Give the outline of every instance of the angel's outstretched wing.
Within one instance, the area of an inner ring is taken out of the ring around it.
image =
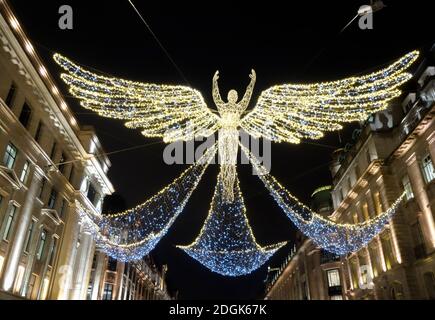
[[[83,107],[94,111],[103,116],[127,120],[126,126],[130,128],[141,128],[143,136],[150,137],[163,137],[165,143],[180,140],[190,140],[197,136],[208,136],[217,130],[219,125],[219,118],[207,106],[200,92],[187,86],[163,85],[135,82],[117,78],[101,76],[86,70],[59,54],[54,54],[54,60],[67,72],[61,75],[62,79],[69,85],[70,91],[73,96],[80,99]]]
[[[346,122],[361,121],[366,120],[370,114],[385,109],[390,100],[400,95],[399,86],[411,78],[411,74],[404,71],[418,58],[418,51],[414,51],[404,56],[391,65],[384,69],[364,76],[352,77],[337,81],[311,84],[285,84],[272,87],[262,92],[255,108],[242,119],[241,127],[250,134],[256,137],[264,137],[277,142],[299,143],[301,139],[305,138],[320,139],[326,131],[333,131],[341,129],[341,124]]]

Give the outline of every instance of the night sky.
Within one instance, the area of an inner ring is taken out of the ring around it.
[[[372,71],[414,49],[427,49],[434,41],[433,10],[428,1],[385,1],[387,7],[374,14],[374,30],[360,30],[356,21],[342,33],[339,32],[355,15],[359,6],[369,1],[296,1],[277,2],[271,1],[241,3],[236,6],[236,1],[203,1],[201,5],[178,0],[177,4],[167,1],[136,1],[136,5],[180,69],[191,86],[200,90],[209,106],[214,108],[211,95],[211,80],[216,69],[220,71],[219,82],[223,97],[229,89],[234,88],[242,95],[249,80],[248,76],[252,67],[257,71],[257,84],[251,103],[252,109],[260,92],[275,84],[290,82],[306,83],[337,79],[359,73]],[[65,94],[67,90],[58,77],[60,70],[51,59],[53,52],[59,52],[85,66],[89,66],[108,74],[137,81],[176,84],[187,84],[162,51],[126,0],[110,1],[32,1],[10,1],[23,27]],[[234,278],[226,278],[211,272],[178,249],[174,245],[191,243],[197,236],[206,216],[216,181],[217,166],[211,166],[184,210],[167,235],[152,253],[157,264],[169,264],[168,282],[171,292],[178,291],[180,299],[251,299],[261,297],[267,272],[267,264],[249,276]],[[184,165],[166,166],[162,156],[165,145],[157,139],[144,138],[139,131],[125,128],[122,121],[101,118],[79,106],[76,100],[67,98],[80,123],[93,125],[107,152],[147,144],[152,145],[109,156],[112,164],[109,174],[117,193],[125,199],[128,206],[138,205],[169,183],[185,169]],[[318,141],[308,141],[299,145],[275,144],[272,148],[272,174],[296,196],[308,204],[312,191],[317,187],[332,183],[328,168],[332,151],[348,142],[354,126],[349,125],[340,135],[333,133]],[[258,242],[263,245],[294,239],[295,228],[280,210],[259,180],[250,174],[250,165],[239,166],[241,186],[248,211],[248,216]],[[64,4],[70,4],[74,11],[74,30],[59,30],[58,25],[58,7]],[[290,249],[291,244],[283,248],[270,260],[268,265],[277,266]]]

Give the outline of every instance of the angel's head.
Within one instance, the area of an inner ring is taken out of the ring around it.
[[[227,97],[229,103],[236,103],[238,99],[238,94],[236,90],[233,89],[229,91]]]

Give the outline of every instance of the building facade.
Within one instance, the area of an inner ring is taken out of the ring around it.
[[[435,156],[435,45],[416,71],[414,79],[415,89],[410,91],[401,101],[393,102],[387,110],[373,115],[361,129],[356,131],[353,143],[334,153],[331,168],[333,179],[332,195],[334,212],[328,217],[334,221],[344,223],[359,223],[374,217],[385,210],[405,191],[406,199],[384,230],[365,247],[344,257],[333,267],[338,270],[335,282],[340,285],[343,299],[435,299],[435,174],[434,170]],[[295,269],[292,259],[277,277],[273,285],[269,285],[266,297],[272,299],[284,298],[279,292],[286,292],[295,290],[293,286],[302,286],[297,280],[295,285],[288,279]],[[305,240],[293,258],[302,260],[311,255],[309,240]],[[323,282],[320,286],[326,287],[330,285],[329,274],[323,272]],[[307,282],[317,274],[309,268],[305,270]],[[332,296],[313,295],[308,297],[314,299],[332,299]]]
[[[92,127],[79,125],[56,85],[7,2],[1,0],[0,7],[0,299],[67,299],[82,300],[86,299],[107,300],[157,300],[170,299],[165,283],[166,265],[160,273],[148,256],[140,261],[125,263],[114,260],[96,248],[90,232],[79,221],[79,205],[97,216],[102,214],[104,196],[114,193],[113,186],[106,175],[111,165]]]
[[[165,278],[167,267],[163,266],[161,273],[148,256],[140,261],[130,262],[122,262],[107,256],[104,252],[97,251],[94,256],[91,275],[89,282],[87,300],[172,300],[167,290]]]
[[[30,299],[86,299],[87,289],[86,284],[90,275],[94,246],[91,236],[79,223],[76,202],[99,215],[104,197],[114,191],[107,175],[110,163],[107,157],[94,155],[104,153],[99,141],[92,128],[80,127],[48,72],[7,3],[3,0],[0,4],[0,216],[0,288],[2,297],[20,297]]]

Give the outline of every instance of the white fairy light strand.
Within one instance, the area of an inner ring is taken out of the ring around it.
[[[196,241],[190,246],[182,247],[187,253],[212,270],[224,275],[235,276],[249,273],[261,266],[282,244],[262,248],[256,242],[246,218],[244,205],[238,182],[236,170],[238,131],[240,127],[256,138],[261,137],[277,142],[300,143],[304,138],[319,139],[328,131],[340,130],[343,123],[365,120],[371,114],[387,108],[389,102],[402,92],[397,88],[412,77],[406,71],[419,56],[418,51],[412,51],[385,69],[363,76],[352,77],[337,81],[309,84],[286,84],[272,87],[262,92],[255,107],[246,116],[242,116],[249,103],[255,83],[256,75],[252,69],[250,83],[243,98],[238,102],[237,91],[230,90],[227,102],[222,101],[217,84],[218,71],[213,78],[213,98],[219,112],[219,116],[213,113],[207,106],[200,92],[187,86],[144,83],[99,75],[86,70],[59,54],[54,54],[54,60],[67,72],[60,76],[68,86],[72,95],[80,100],[83,107],[96,112],[101,116],[125,120],[128,128],[140,128],[145,137],[161,137],[166,142],[193,140],[197,136],[207,137],[220,129],[218,147],[222,161],[217,185],[208,218]],[[175,182],[144,204],[125,212],[101,218],[92,216],[84,208],[80,211],[83,222],[109,254],[125,261],[140,257],[150,251],[167,231],[183,208],[204,172],[206,164],[193,165]],[[252,158],[253,167],[265,174],[260,177],[272,195],[291,220],[320,246],[332,252],[340,254],[357,250],[382,229],[396,209],[403,195],[383,214],[362,224],[352,225],[337,224],[316,214],[299,202],[271,176],[265,172],[256,159]],[[221,220],[224,216],[231,218],[222,238],[217,231],[225,225]]]
[[[232,191],[235,178],[235,161],[237,157],[237,135],[240,127],[256,138],[263,137],[272,141],[298,143],[304,138],[317,139],[323,137],[324,132],[342,129],[341,123],[364,120],[372,113],[387,108],[389,101],[401,94],[397,88],[412,76],[404,71],[418,58],[418,51],[413,51],[398,60],[387,68],[364,76],[352,77],[337,81],[309,84],[288,84],[272,87],[262,92],[255,108],[243,118],[242,115],[248,106],[256,80],[256,72],[252,70],[250,76],[251,80],[242,99],[238,102],[238,93],[234,90],[230,90],[227,103],[222,100],[218,86],[219,72],[215,73],[212,83],[212,95],[220,116],[215,115],[207,106],[200,92],[187,86],[174,86],[135,82],[118,78],[102,76],[86,70],[59,54],[54,54],[54,59],[68,73],[60,75],[69,87],[71,94],[81,100],[81,105],[103,116],[127,120],[126,126],[130,128],[142,128],[142,134],[148,137],[162,137],[165,142],[171,142],[179,140],[192,140],[196,136],[207,137],[219,129],[219,154],[222,161],[221,169],[224,186],[224,201],[233,201]]]
[[[352,77],[337,81],[309,84],[287,84],[274,86],[262,92],[255,108],[242,119],[241,126],[247,132],[255,137],[264,137],[272,141],[279,142],[299,143],[303,138],[317,139],[323,137],[324,132],[340,130],[342,127],[341,123],[366,120],[369,115],[386,108],[389,101],[400,95],[401,91],[397,88],[413,76],[405,71],[416,61],[419,55],[419,51],[413,51],[398,60],[387,68],[364,76]]]
[[[250,160],[260,179],[265,185],[277,203],[291,221],[307,236],[312,239],[315,244],[324,249],[335,254],[342,255],[357,251],[368,244],[373,238],[383,230],[399,207],[400,203],[405,198],[405,193],[402,193],[389,209],[375,217],[362,223],[352,224],[347,224],[337,223],[325,218],[314,212],[289,193],[274,177],[269,174],[267,170],[244,146],[240,144],[242,150]]]
[[[144,83],[131,81],[113,77],[102,76],[86,70],[56,52],[54,59],[67,73],[61,75],[62,80],[69,86],[70,93],[75,97],[81,100],[81,104],[84,108],[89,109],[104,117],[128,120],[126,126],[130,128],[142,128],[142,134],[147,137],[162,137],[166,143],[180,140],[190,141],[196,136],[209,136],[218,129],[218,116],[207,107],[200,92],[187,86],[173,85],[159,85],[151,83]]]
[[[212,271],[225,276],[239,276],[249,274],[260,267],[280,248],[287,243],[283,242],[263,247],[257,243],[251,227],[246,215],[246,207],[245,207],[237,176],[234,185],[234,200],[230,202],[225,201],[223,180],[220,172],[208,215],[202,228],[198,236],[192,244],[185,246],[178,246],[190,256],[198,261]]]
[[[132,209],[119,213],[110,215],[96,216],[82,206],[78,202],[79,211],[81,222],[94,237],[98,246],[109,255],[122,261],[134,261],[148,254],[156,245],[167,232],[178,216],[183,210],[191,195],[196,188],[210,162],[214,157],[216,153],[216,145],[213,145],[198,161],[198,162],[191,166],[170,184],[144,203]]]

